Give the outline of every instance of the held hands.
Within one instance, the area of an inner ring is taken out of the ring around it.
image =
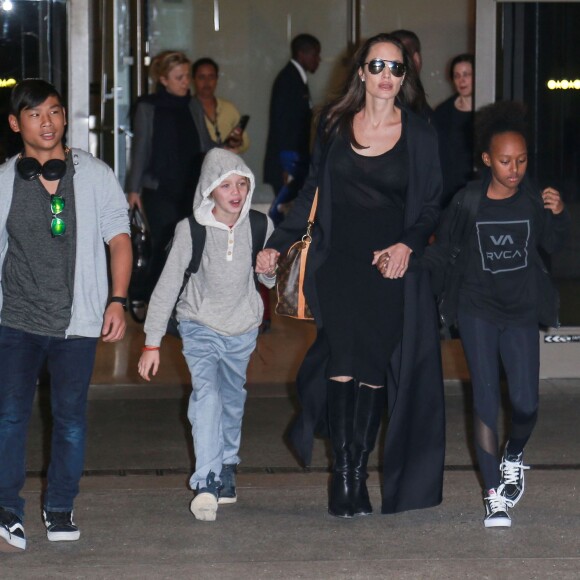
[[[278,251],[268,248],[269,249],[264,249],[257,254],[255,272],[258,274],[263,274],[269,277],[273,277],[276,272],[277,263],[280,255]]]
[[[409,247],[402,243],[397,243],[383,250],[375,251],[372,264],[376,266],[379,271],[384,278],[395,279],[403,277],[408,268],[410,256],[412,251]]]
[[[139,360],[138,365],[138,371],[140,376],[145,380],[150,381],[149,372],[154,376],[156,375],[159,367],[160,361],[160,350],[149,350],[143,352]]]
[[[560,214],[564,209],[564,204],[561,199],[560,193],[552,187],[546,187],[542,192],[542,197],[544,204],[544,208],[551,211],[555,215]]]

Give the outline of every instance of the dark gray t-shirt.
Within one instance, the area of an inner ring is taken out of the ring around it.
[[[74,166],[69,156],[66,175],[60,180],[56,194],[65,200],[64,211],[58,215],[66,223],[66,230],[63,236],[53,237],[51,233],[51,197],[39,180],[26,181],[16,173],[13,197],[7,221],[8,248],[3,267],[2,281],[3,303],[1,314],[1,325],[40,335],[63,337],[70,322],[73,298],[76,242],[76,222],[73,181]]]

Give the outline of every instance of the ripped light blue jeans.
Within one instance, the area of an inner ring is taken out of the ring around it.
[[[205,487],[208,475],[213,472],[218,482],[223,464],[237,465],[240,461],[239,454],[242,421],[247,393],[244,387],[246,380],[246,373],[250,357],[255,348],[258,332],[257,328],[241,335],[233,336],[221,335],[207,327],[191,321],[182,321],[179,325],[179,331],[183,341],[183,353],[189,368],[192,380],[192,390],[188,407],[188,418],[191,424],[196,461],[195,470],[190,479],[190,487],[194,490]]]

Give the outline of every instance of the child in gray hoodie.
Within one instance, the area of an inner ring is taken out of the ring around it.
[[[173,244],[164,269],[152,295],[145,324],[146,342],[138,366],[139,373],[146,380],[157,373],[160,362],[160,345],[176,302],[176,315],[183,344],[183,352],[192,377],[192,393],[189,400],[188,417],[191,423],[196,460],[195,471],[190,479],[190,486],[196,493],[190,508],[197,520],[215,521],[218,504],[233,503],[237,500],[235,480],[246,392],[244,388],[248,363],[255,346],[263,311],[263,303],[256,288],[252,258],[252,235],[249,216],[252,195],[255,185],[254,175],[239,156],[217,147],[206,154],[194,200],[194,218],[207,232],[198,272],[192,275],[179,296],[184,275],[192,256],[192,237],[188,218],[177,224]],[[257,255],[255,270],[259,280],[271,289],[276,277],[267,257],[262,252]],[[266,240],[274,229],[268,218]]]

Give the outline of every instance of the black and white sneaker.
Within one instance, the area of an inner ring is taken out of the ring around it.
[[[13,549],[25,550],[26,546],[26,540],[24,528],[21,519],[12,512],[0,507],[0,552],[5,551],[9,551]]]
[[[484,524],[486,528],[497,527],[511,527],[511,521],[505,499],[502,494],[502,487],[501,485],[496,489],[490,488],[484,498],[484,502],[486,514],[484,520]]]
[[[47,531],[47,536],[49,541],[77,541],[80,537],[80,532],[73,520],[73,512],[61,512],[43,511],[43,518]]]
[[[524,482],[524,472],[531,467],[523,465],[523,452],[517,455],[509,455],[506,448],[500,465],[501,479],[501,483],[504,487],[503,494],[508,507],[514,507],[523,496],[525,487]]]
[[[221,486],[219,493],[218,504],[231,504],[237,502],[236,483],[237,464],[224,464],[220,474]]]

